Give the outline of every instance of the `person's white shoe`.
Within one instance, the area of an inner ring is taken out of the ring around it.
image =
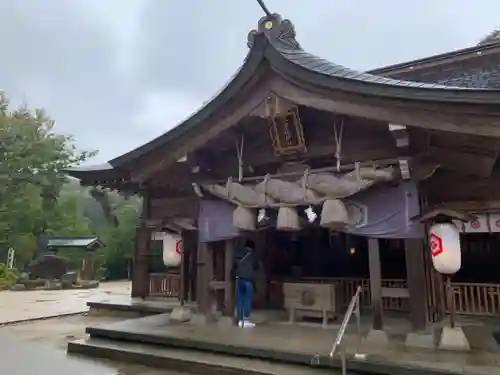
[[[247,320],[243,322],[243,327],[246,328],[250,328],[255,327],[255,324],[252,322]]]
[[[237,325],[238,327],[243,328],[244,326],[244,321],[240,320],[241,321],[238,321]]]

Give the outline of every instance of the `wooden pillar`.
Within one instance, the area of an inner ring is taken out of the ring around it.
[[[231,272],[233,265],[234,254],[235,248],[235,240],[231,239],[225,240],[225,286],[224,290],[225,294],[224,298],[225,312],[226,316],[233,316],[235,307],[235,296],[234,281],[231,276]]]
[[[181,233],[182,243],[182,247],[183,251],[180,265],[179,266],[179,277],[180,281],[179,286],[179,297],[180,305],[183,306],[186,300],[186,292],[187,286],[185,282],[186,274],[187,273],[185,265],[185,260],[187,255],[186,250],[189,246],[189,240],[187,234],[187,232],[183,230]]]
[[[369,258],[370,286],[373,320],[373,324],[372,328],[376,330],[383,330],[383,311],[382,298],[381,275],[381,269],[379,249],[379,240],[376,238],[368,238]]]
[[[204,313],[208,313],[210,310],[210,282],[212,279],[213,263],[212,254],[212,250],[209,243],[199,243],[198,247],[197,272],[197,297],[198,305],[200,312]]]
[[[407,284],[409,295],[410,315],[413,331],[423,330],[427,327],[428,315],[427,317],[426,284],[424,262],[424,244],[422,240],[416,239],[406,239],[405,244],[406,272],[407,278]]]
[[[190,283],[189,292],[189,301],[193,302],[197,301],[198,295],[197,291],[198,285],[198,250],[199,246],[198,241],[198,231],[195,232],[193,243],[189,257],[189,285]]]
[[[149,257],[151,237],[151,233],[146,223],[150,213],[150,198],[147,190],[143,195],[142,208],[139,226],[136,232],[135,246],[131,296],[134,298],[139,297],[144,298],[149,295]]]
[[[190,284],[190,271],[189,266],[190,262],[190,258],[192,251],[192,247],[197,245],[193,240],[194,231],[190,231],[184,230],[182,232],[183,248],[183,252],[182,259],[180,267],[181,289],[181,294],[180,292],[181,300],[181,304],[189,300]]]

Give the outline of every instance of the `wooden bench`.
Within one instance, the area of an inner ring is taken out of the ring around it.
[[[290,322],[295,322],[297,316],[308,317],[322,318],[322,325],[326,327],[329,318],[336,319],[336,305],[335,286],[328,284],[294,283],[283,283],[284,307],[289,312]]]

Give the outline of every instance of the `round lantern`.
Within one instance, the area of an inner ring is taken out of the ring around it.
[[[180,235],[169,233],[164,233],[163,238],[163,262],[165,266],[170,267],[174,267],[179,266],[182,260],[182,254],[183,248],[182,239]]]
[[[461,257],[460,234],[458,228],[452,223],[447,222],[445,223],[437,223],[432,225],[429,230],[429,244],[434,268],[440,273],[448,275],[454,274],[461,269]]]

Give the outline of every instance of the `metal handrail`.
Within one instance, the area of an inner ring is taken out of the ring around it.
[[[351,299],[347,310],[345,314],[339,330],[330,352],[329,357],[332,358],[335,354],[337,347],[340,346],[344,337],[351,317],[354,312],[356,315],[356,323],[358,336],[360,336],[360,294],[362,290],[362,286],[358,286],[355,293]]]
[[[360,309],[360,295],[362,291],[362,287],[358,286],[355,293],[352,297],[345,314],[339,330],[335,339],[333,343],[332,348],[329,354],[329,358],[332,360],[336,352],[337,348],[342,346],[343,339],[347,330],[348,325],[353,313],[355,313],[356,317],[356,322],[358,339],[361,340],[361,332]],[[340,354],[341,360],[341,365],[342,375],[347,375],[345,351],[343,347]],[[319,364],[321,355],[317,354],[312,358],[311,363],[312,365]]]

